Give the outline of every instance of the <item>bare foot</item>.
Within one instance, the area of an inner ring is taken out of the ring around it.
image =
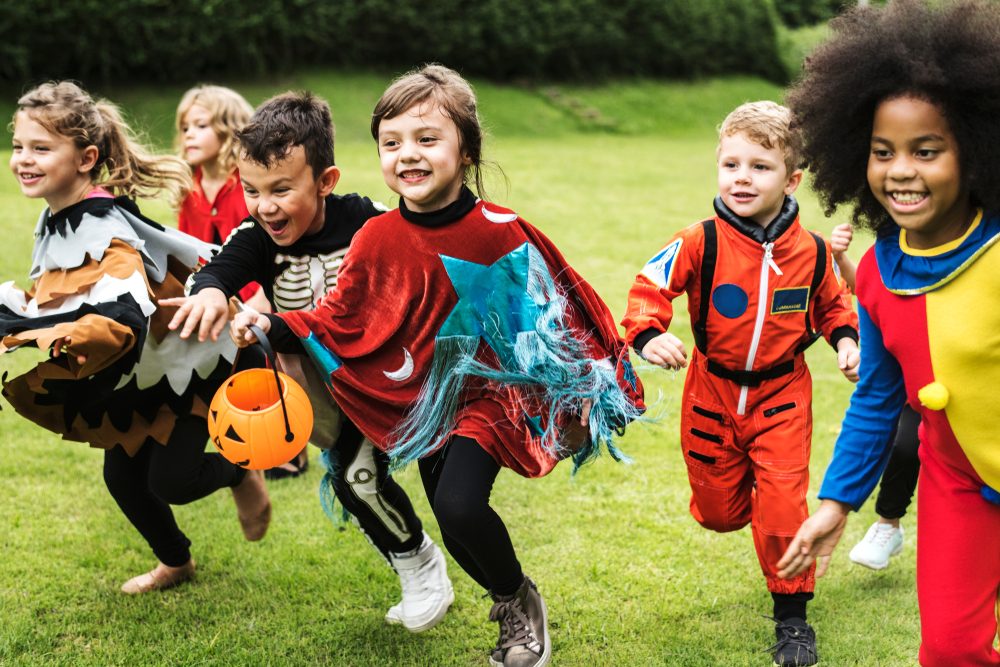
[[[195,562],[191,559],[186,563],[177,567],[167,566],[160,561],[152,571],[137,576],[124,583],[121,587],[122,592],[128,594],[140,594],[152,591],[168,589],[183,583],[193,578],[195,573]]]
[[[253,470],[248,470],[243,480],[236,486],[232,488],[233,497],[237,507],[238,516],[245,538],[249,541],[257,541],[263,538],[267,531],[271,517],[271,505],[262,472]]]

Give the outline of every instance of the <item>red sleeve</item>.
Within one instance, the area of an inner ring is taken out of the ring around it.
[[[651,329],[666,333],[673,317],[672,300],[697,285],[704,245],[704,227],[698,223],[680,231],[655,255],[649,260],[636,278],[629,292],[626,314],[622,321],[626,334],[626,340],[629,346],[633,345],[637,336],[643,332]]]

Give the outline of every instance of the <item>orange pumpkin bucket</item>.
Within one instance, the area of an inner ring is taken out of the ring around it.
[[[209,407],[208,430],[213,443],[221,455],[236,465],[253,470],[269,469],[291,461],[308,442],[313,426],[313,410],[307,394],[300,385],[287,375],[277,371],[274,354],[263,332],[258,327],[251,327],[268,358],[272,369],[254,368],[235,373],[219,387]]]

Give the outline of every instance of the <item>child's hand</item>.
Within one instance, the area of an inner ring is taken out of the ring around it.
[[[853,236],[853,230],[851,224],[845,223],[836,226],[832,231],[830,241],[831,249],[834,255],[840,255],[847,251],[852,240]]]
[[[52,358],[57,358],[65,354],[70,354],[69,348],[72,342],[71,337],[67,336],[62,339],[58,339],[52,343],[51,354]],[[86,355],[76,355],[76,360],[78,364],[82,366],[86,363],[87,357]]]
[[[207,288],[194,295],[186,297],[179,297],[159,300],[159,306],[179,307],[167,327],[172,331],[182,327],[179,335],[182,339],[187,339],[198,327],[198,341],[203,342],[210,336],[213,341],[217,341],[219,336],[229,318],[229,303],[223,292],[216,288]]]
[[[860,354],[858,344],[851,338],[844,337],[839,340],[837,344],[837,350],[838,366],[846,378],[852,382],[856,383],[859,379],[858,367],[860,360]]]
[[[834,500],[824,499],[817,511],[803,522],[786,551],[777,564],[779,578],[788,579],[807,571],[813,562],[817,563],[816,576],[820,577],[824,575],[828,567],[831,555],[839,541],[846,524],[850,507]]]
[[[648,361],[665,368],[678,369],[687,366],[686,354],[683,343],[675,336],[668,331],[651,339],[643,348],[641,352],[642,357]]]
[[[230,326],[230,335],[235,344],[241,348],[246,347],[258,340],[249,327],[253,325],[261,329],[266,335],[270,330],[270,321],[266,316],[246,308],[244,311],[237,313]]]

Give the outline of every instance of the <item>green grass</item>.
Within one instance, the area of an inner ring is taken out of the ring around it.
[[[449,560],[458,599],[443,623],[421,636],[383,625],[382,615],[398,593],[395,577],[353,528],[338,533],[317,506],[316,487],[321,472],[271,485],[275,519],[267,539],[253,545],[243,542],[228,492],[176,509],[179,522],[191,538],[199,569],[197,581],[174,591],[128,599],[116,592],[121,582],[155,564],[148,548],[115,507],[101,480],[101,452],[60,440],[21,419],[8,406],[0,414],[0,475],[4,510],[0,517],[0,665],[483,665],[497,628],[486,621],[489,604],[468,577]],[[499,476],[492,500],[510,528],[525,570],[536,579],[549,605],[555,665],[770,665],[764,650],[773,640],[769,599],[754,555],[749,529],[723,536],[700,529],[687,512],[689,489],[677,438],[683,375],[640,367],[656,423],[631,427],[622,445],[636,462],[628,467],[602,459],[570,480],[568,466],[534,482],[507,472]],[[714,189],[714,128],[735,104],[781,95],[775,86],[748,78],[677,84],[634,82],[598,87],[499,87],[478,83],[484,117],[491,130],[490,155],[502,165],[510,186],[492,179],[493,198],[512,207],[551,236],[620,316],[631,278],[673,231],[709,214]],[[846,553],[874,518],[870,505],[850,523],[829,575],[821,581],[810,613],[824,665],[914,665],[918,643],[911,516],[906,550],[885,572],[875,573],[848,564]],[[344,171],[340,192],[360,191],[394,204],[380,179],[374,147],[367,133],[368,114],[388,75],[312,72],[287,80],[238,86],[255,103],[282,89],[310,87],[331,100],[338,126],[337,160]],[[819,343],[808,353],[815,383],[812,498],[821,479],[850,391],[828,347]],[[42,204],[21,197],[10,177],[0,180],[3,209],[0,278],[24,283],[34,222]],[[179,88],[105,90],[161,145],[167,145]],[[399,476],[432,534],[438,534],[412,469]],[[826,232],[832,227],[809,192],[800,192],[805,226]],[[28,352],[0,357],[0,370],[23,370],[33,359]],[[152,201],[144,209],[165,222],[173,219],[169,207]],[[691,346],[686,313],[679,315],[673,329]],[[854,250],[858,257],[870,239],[860,238]]]

